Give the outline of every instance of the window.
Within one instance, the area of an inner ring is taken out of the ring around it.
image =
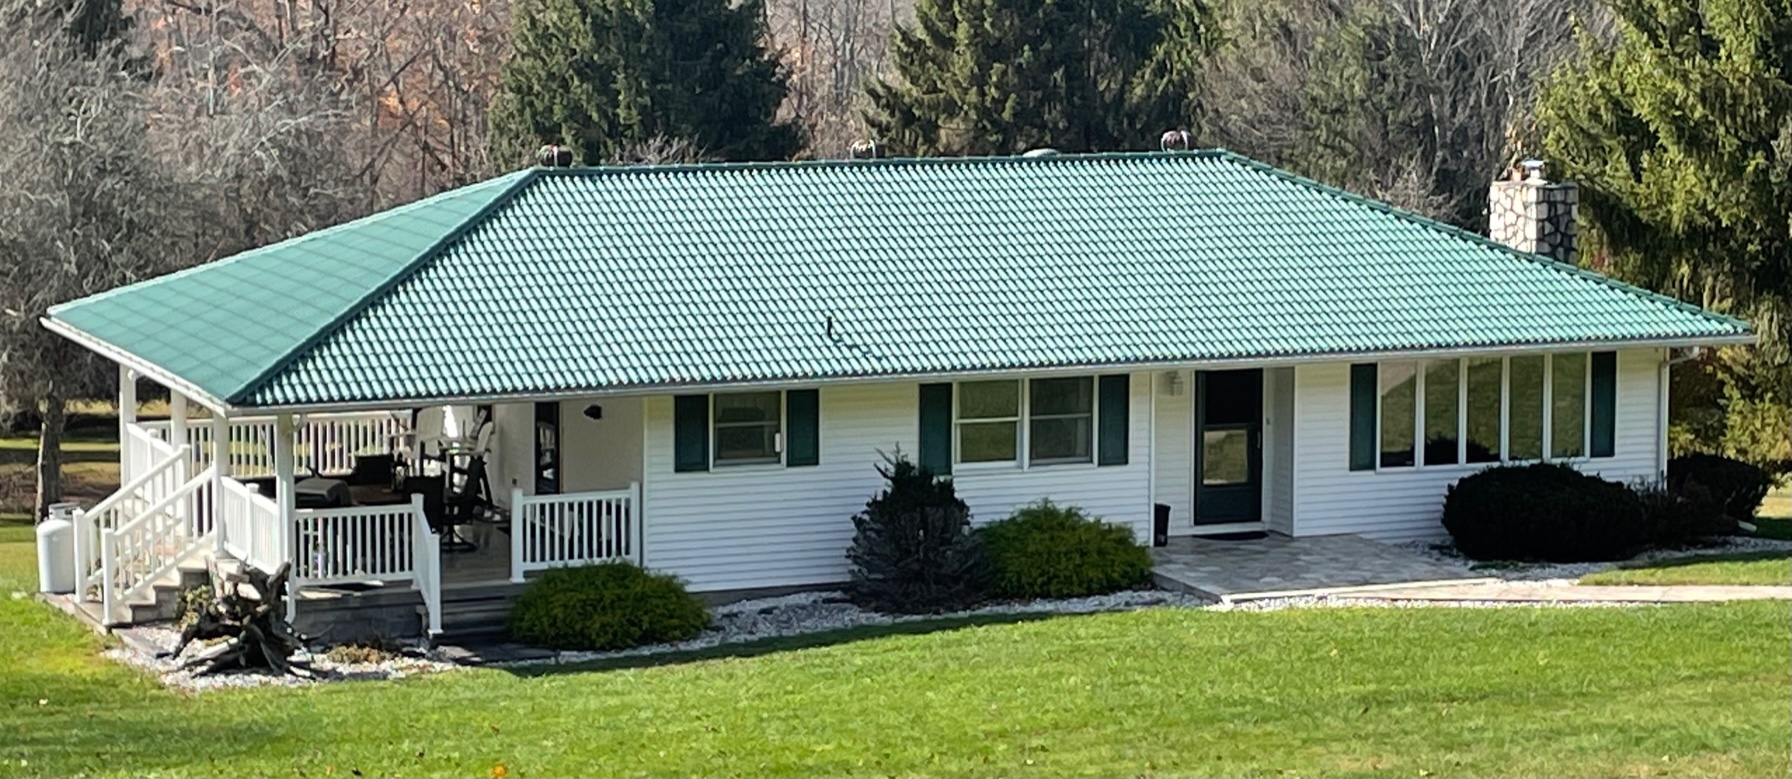
[[[1384,468],[1414,466],[1414,441],[1416,412],[1417,362],[1391,362],[1381,364],[1379,388],[1380,434],[1379,464]]]
[[[1585,440],[1586,435],[1588,387],[1587,354],[1576,353],[1572,354],[1557,354],[1552,357],[1551,378],[1551,458],[1580,457],[1586,455]]]
[[[1021,382],[1017,380],[966,382],[957,385],[957,461],[966,463],[1016,461],[1018,457]]]
[[[1566,353],[1560,354],[1394,362],[1351,365],[1350,469],[1354,470],[1538,460],[1585,457],[1590,449],[1596,457],[1611,456],[1612,424],[1616,378],[1613,353]]]
[[[1425,362],[1424,387],[1424,440],[1422,449],[1423,465],[1444,465],[1457,463],[1460,440],[1459,428],[1460,421],[1461,362],[1457,360],[1433,360]]]
[[[1508,460],[1538,460],[1543,458],[1543,425],[1545,372],[1545,357],[1535,355],[1510,357],[1508,371]]]
[[[714,459],[716,466],[775,463],[781,462],[782,392],[773,391],[713,395]]]
[[[1469,463],[1482,463],[1499,462],[1502,458],[1501,428],[1503,384],[1503,359],[1496,357],[1466,359],[1466,394],[1465,461]]]
[[[1092,377],[1036,379],[1029,382],[1028,431],[1029,462],[1042,464],[1091,461],[1093,450],[1094,382]]]

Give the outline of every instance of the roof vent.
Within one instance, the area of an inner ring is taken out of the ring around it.
[[[571,167],[573,162],[573,153],[570,148],[551,144],[542,146],[537,153],[537,161],[540,166],[551,168],[564,168]]]
[[[1059,156],[1060,152],[1058,150],[1050,148],[1037,148],[1025,152],[1022,156],[1025,158],[1033,158],[1052,157]]]
[[[878,159],[881,150],[875,139],[860,139],[852,142],[849,148],[849,159]]]
[[[1177,129],[1167,131],[1161,136],[1160,146],[1163,151],[1186,151],[1190,149],[1192,144],[1192,135],[1186,130]]]

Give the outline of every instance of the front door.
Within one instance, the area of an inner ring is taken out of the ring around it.
[[[1262,369],[1224,371],[1200,371],[1196,373],[1195,476],[1195,499],[1194,522],[1197,526],[1261,521],[1261,457]]]

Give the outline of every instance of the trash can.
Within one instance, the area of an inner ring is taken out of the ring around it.
[[[1169,530],[1171,506],[1167,504],[1154,504],[1154,522],[1153,545],[1157,547],[1167,546],[1169,535]]]
[[[36,532],[40,586],[40,592],[60,594],[75,592],[75,569],[74,526],[70,518],[78,503],[57,503],[50,506],[50,517],[37,525]]]

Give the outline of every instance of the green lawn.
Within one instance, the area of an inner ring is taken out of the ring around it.
[[[1750,553],[1688,556],[1635,567],[1623,567],[1581,577],[1580,584],[1596,585],[1792,585],[1792,552],[1760,552]]]
[[[1782,775],[1788,770],[1784,702],[1792,692],[1792,671],[1783,660],[1792,636],[1787,606],[1763,603],[1628,609],[1392,610],[1301,610],[1265,614],[1157,611],[968,626],[911,635],[843,634],[799,648],[630,668],[521,675],[490,669],[402,681],[180,695],[96,656],[99,638],[32,600],[0,599],[0,775],[488,775],[500,763],[511,776],[571,775],[1409,775]],[[29,588],[33,561],[28,526],[0,526],[0,592]]]

